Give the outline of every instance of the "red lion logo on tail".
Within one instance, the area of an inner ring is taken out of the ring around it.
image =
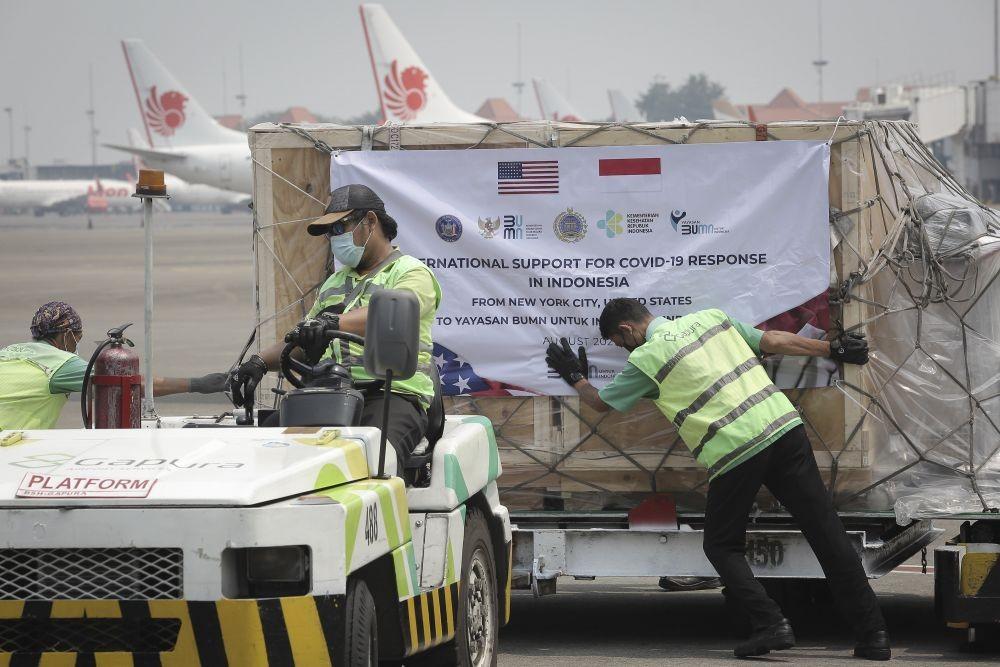
[[[156,86],[152,86],[145,102],[145,117],[150,128],[157,133],[166,137],[172,136],[184,123],[186,118],[184,110],[188,97],[177,91],[168,91],[158,96]]]
[[[398,61],[394,60],[391,64],[390,71],[384,79],[386,90],[385,94],[386,105],[393,115],[405,121],[414,119],[419,111],[426,106],[427,99],[425,89],[428,76],[422,69],[414,66],[408,67],[400,73],[398,69]]]

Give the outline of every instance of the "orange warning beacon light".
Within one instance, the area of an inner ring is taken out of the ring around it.
[[[156,170],[140,169],[135,194],[138,196],[166,196],[167,193],[163,171]]]

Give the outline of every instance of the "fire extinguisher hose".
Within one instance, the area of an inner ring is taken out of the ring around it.
[[[90,398],[89,393],[91,382],[92,373],[97,360],[104,349],[113,343],[113,339],[110,337],[105,340],[96,348],[89,361],[84,375],[81,394],[81,414],[84,428],[88,429],[92,428],[92,416],[90,408]]]

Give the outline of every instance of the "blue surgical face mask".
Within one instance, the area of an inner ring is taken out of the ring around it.
[[[346,266],[353,268],[357,268],[360,263],[363,256],[366,245],[371,236],[371,230],[370,230],[363,246],[355,246],[353,239],[353,233],[344,233],[336,236],[330,237],[330,244],[332,253],[337,260]]]

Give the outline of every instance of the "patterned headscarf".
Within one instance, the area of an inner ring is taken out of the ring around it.
[[[38,309],[33,318],[30,328],[33,339],[39,339],[46,338],[68,330],[75,332],[81,332],[83,327],[81,319],[73,307],[64,302],[54,301],[45,304]]]

